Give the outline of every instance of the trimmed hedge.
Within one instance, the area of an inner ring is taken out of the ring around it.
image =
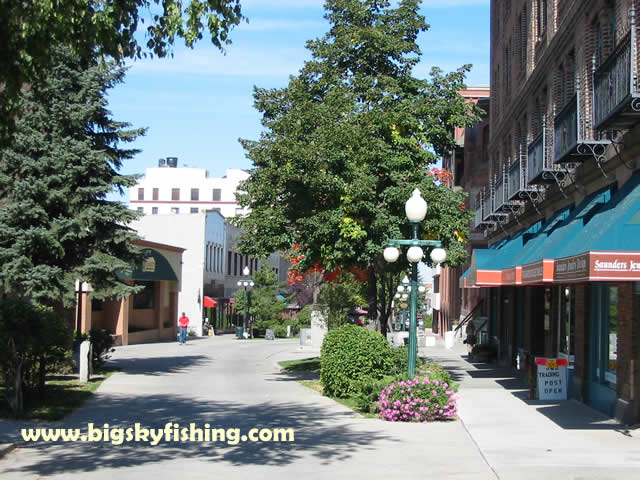
[[[325,338],[322,346],[320,361],[321,366],[320,379],[325,395],[345,398],[357,393],[362,380],[371,380],[380,379],[389,374],[393,366],[393,354],[392,349],[388,342],[380,333],[353,325],[344,325],[330,331]]]

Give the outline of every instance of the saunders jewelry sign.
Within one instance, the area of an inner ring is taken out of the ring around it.
[[[556,260],[554,280],[559,281],[577,282],[582,281],[640,281],[640,252],[601,252],[593,251],[574,256]]]

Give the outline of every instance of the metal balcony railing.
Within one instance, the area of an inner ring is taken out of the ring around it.
[[[606,61],[593,72],[593,123],[595,128],[599,130],[618,129],[628,128],[640,121],[640,93],[638,85],[635,8],[631,9],[631,25],[629,33],[624,37]],[[595,67],[595,56],[593,62]]]
[[[570,155],[576,147],[578,140],[579,121],[578,114],[578,94],[576,93],[564,108],[554,119],[554,162],[559,163]]]
[[[526,180],[528,185],[543,185],[555,182],[564,193],[563,189],[568,179],[568,170],[558,165],[554,165],[551,160],[553,149],[551,142],[554,136],[548,134],[547,127],[546,116],[542,117],[542,128],[540,133],[529,145],[527,151]]]
[[[579,83],[576,87],[576,93],[554,120],[554,153],[553,160],[554,164],[563,164],[581,162],[593,157],[600,168],[605,159],[606,148],[612,142],[606,139],[602,140],[593,140],[585,127],[585,123],[581,117],[580,103],[581,99]]]

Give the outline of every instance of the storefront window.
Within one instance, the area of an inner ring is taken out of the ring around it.
[[[575,349],[574,343],[575,313],[575,287],[571,286],[561,286],[559,298],[558,347],[559,353],[569,357],[570,362],[573,362]]]
[[[151,281],[137,281],[136,284],[137,286],[142,285],[145,287],[142,291],[134,295],[133,302],[133,309],[154,309],[154,304],[155,282]]]
[[[618,312],[618,287],[609,287],[609,302],[608,315],[609,319],[607,328],[608,334],[607,351],[605,359],[607,360],[605,366],[605,380],[607,383],[615,385],[616,381],[617,353],[617,330],[619,313]]]

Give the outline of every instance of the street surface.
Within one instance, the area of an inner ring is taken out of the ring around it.
[[[87,424],[133,427],[136,422],[146,427],[162,428],[170,421],[184,426],[210,424],[211,428],[238,428],[244,435],[252,428],[294,428],[295,442],[243,443],[232,445],[221,443],[160,442],[157,446],[132,442],[115,445],[107,443],[41,443],[23,444],[0,460],[0,479],[58,478],[127,479],[139,478],[170,479],[253,478],[304,479],[343,478],[366,475],[367,479],[431,479],[612,478],[633,478],[640,469],[640,439],[621,431],[597,413],[574,402],[565,402],[555,416],[542,414],[539,406],[522,401],[516,389],[506,389],[495,379],[463,361],[456,353],[437,348],[427,353],[447,364],[462,383],[461,421],[427,424],[402,424],[362,418],[345,407],[297,383],[298,377],[278,372],[277,361],[314,356],[312,352],[299,352],[297,340],[241,341],[225,336],[192,340],[186,346],[164,343],[119,348],[113,359],[123,370],[107,380],[93,398],[66,420],[50,427],[85,428]],[[20,440],[18,435],[23,423],[0,421],[0,443]],[[567,429],[557,422],[577,409],[580,414]],[[589,450],[604,439],[598,451]]]

